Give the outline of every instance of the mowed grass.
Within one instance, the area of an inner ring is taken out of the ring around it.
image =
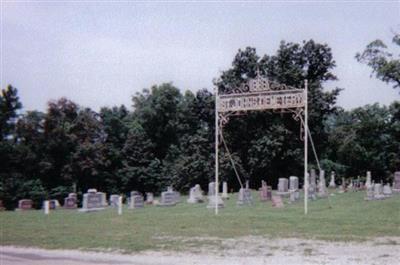
[[[80,213],[76,210],[54,210],[47,216],[40,210],[21,212],[1,212],[1,245],[30,246],[48,248],[99,250],[120,250],[124,252],[167,249],[172,250],[179,250],[187,244],[218,244],[219,239],[247,236],[282,237],[290,237],[345,241],[358,240],[365,240],[371,237],[391,236],[400,237],[400,194],[382,201],[364,201],[365,192],[352,192],[343,194],[336,194],[328,198],[309,202],[309,214],[304,216],[303,200],[294,204],[287,204],[281,209],[273,208],[270,202],[258,202],[258,194],[254,193],[254,205],[250,207],[236,206],[237,194],[232,194],[224,209],[220,209],[218,217],[214,215],[214,210],[206,209],[206,203],[193,205],[186,202],[187,197],[182,197],[182,202],[174,207],[165,207],[147,206],[143,209],[124,209],[122,217],[117,215],[117,210],[112,208],[92,213]]]

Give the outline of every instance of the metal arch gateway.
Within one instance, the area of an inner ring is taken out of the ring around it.
[[[306,79],[304,83],[304,88],[297,88],[283,84],[276,83],[265,78],[260,75],[258,70],[257,75],[254,79],[250,79],[233,90],[226,93],[219,94],[217,87],[215,90],[215,185],[215,214],[218,214],[219,173],[219,161],[218,157],[219,147],[219,141],[220,127],[222,137],[222,126],[228,122],[230,116],[242,114],[247,111],[262,110],[279,110],[293,113],[294,119],[302,119],[301,123],[304,127],[304,134],[303,138],[304,144],[304,211],[306,215],[308,211],[308,189],[309,185],[308,174],[308,107],[308,83]],[[304,112],[304,120],[302,115]]]

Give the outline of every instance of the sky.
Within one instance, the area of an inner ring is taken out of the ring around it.
[[[374,103],[389,104],[395,100],[400,100],[400,91],[371,76],[371,69],[355,60],[355,54],[362,51],[368,43],[376,39],[382,39],[396,55],[400,54],[400,48],[390,45],[394,30],[400,33],[400,1],[328,1],[220,2],[216,1],[189,2],[77,1],[13,1],[1,0],[1,87],[11,84],[17,88],[25,111],[37,109],[44,111],[49,101],[63,97],[67,97],[80,105],[98,110],[104,106],[124,105],[131,107],[131,96],[145,88],[166,82],[171,82],[182,90],[213,89],[212,80],[229,68],[237,51],[248,46],[255,47],[259,55],[274,55],[281,40],[296,42],[312,39],[320,43],[326,43],[331,47],[337,67],[333,71],[340,80],[324,84],[327,89],[338,87],[344,88],[338,99],[338,105],[348,109]]]

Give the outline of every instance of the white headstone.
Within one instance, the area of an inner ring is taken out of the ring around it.
[[[223,184],[222,199],[229,199],[228,190],[228,185],[226,181],[224,181]]]
[[[215,209],[216,207],[216,203],[218,208],[222,208],[224,207],[224,203],[220,195],[216,196],[215,195],[213,196],[209,196],[208,199],[208,203],[207,208],[211,209]],[[216,202],[217,199],[217,204]]]
[[[200,203],[204,201],[203,194],[203,193],[199,184],[196,184],[195,186],[190,189],[189,199],[186,201],[189,203]]]
[[[383,193],[386,197],[390,197],[392,194],[392,189],[390,185],[391,184],[387,184],[383,186]]]
[[[369,171],[367,171],[366,176],[366,184],[365,182],[366,188],[367,188],[371,186],[372,185],[372,181],[371,172]]]
[[[215,194],[215,182],[210,182],[208,186],[208,197],[216,195]]]
[[[299,188],[299,180],[297,176],[290,176],[289,179],[289,189],[292,190],[298,190]]]
[[[318,196],[321,197],[325,197],[329,194],[327,194],[326,186],[325,175],[325,171],[321,169],[319,177],[318,192]]]
[[[280,195],[289,195],[289,188],[288,190],[289,183],[287,178],[279,178],[278,181],[279,181],[278,183],[278,187],[277,194]]]
[[[153,204],[154,198],[154,194],[150,192],[149,192],[147,193],[146,194],[146,204]]]
[[[252,205],[252,199],[251,190],[247,188],[241,188],[239,191],[237,205]]]
[[[375,184],[374,185],[374,198],[379,200],[380,199],[384,199],[385,197],[383,193],[383,188],[382,184],[378,183],[377,183]]]
[[[44,212],[47,216],[49,214],[50,206],[50,202],[47,200],[45,200],[44,203]]]
[[[333,170],[331,173],[331,177],[329,185],[329,188],[336,188],[335,179],[335,173]]]

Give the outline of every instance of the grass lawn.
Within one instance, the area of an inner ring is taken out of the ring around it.
[[[331,209],[328,199],[321,199],[309,202],[309,214],[305,217],[303,207],[303,201],[290,205],[285,203],[285,208],[281,209],[272,208],[271,202],[265,203],[258,202],[258,194],[253,193],[255,204],[251,207],[236,206],[236,194],[232,195],[218,216],[214,216],[214,211],[206,208],[206,204],[186,204],[186,197],[181,198],[183,202],[174,207],[165,207],[147,206],[143,209],[130,210],[124,207],[123,216],[118,216],[116,209],[108,209],[100,212],[90,213],[80,213],[76,210],[60,210],[52,211],[47,217],[39,210],[23,212],[0,212],[1,232],[1,245],[33,246],[47,248],[82,249],[118,249],[128,252],[150,249],[155,250],[165,249],[178,250],[186,244],[217,244],[216,238],[230,238],[253,235],[272,237],[291,237],[346,241],[353,240],[364,240],[370,237],[391,236],[400,237],[400,194],[382,201],[364,201],[365,192],[353,192],[330,196]],[[191,239],[183,244],[182,239]],[[200,236],[206,240],[197,240]]]

